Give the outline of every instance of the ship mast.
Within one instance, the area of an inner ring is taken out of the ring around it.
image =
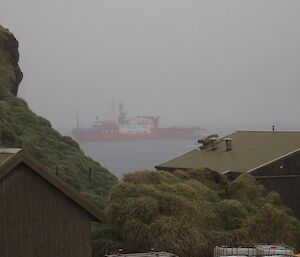
[[[111,117],[112,121],[116,121],[115,108],[114,103],[114,99],[111,99]]]
[[[78,130],[80,126],[79,125],[79,112],[77,109],[76,114],[76,126]]]
[[[121,124],[125,122],[126,118],[126,114],[124,110],[123,109],[123,103],[121,102],[119,102],[119,111],[118,120],[119,124]]]

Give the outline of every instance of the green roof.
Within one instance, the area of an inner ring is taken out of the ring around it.
[[[226,152],[226,145],[224,140],[218,140],[216,150],[214,150],[210,147],[202,150],[198,148],[156,166],[156,168],[161,170],[180,169],[186,169],[207,168],[222,173],[229,171],[238,172],[248,172],[277,159],[293,153],[294,152],[300,150],[300,132],[248,131],[238,131],[220,139],[231,138],[232,140],[232,150]]]

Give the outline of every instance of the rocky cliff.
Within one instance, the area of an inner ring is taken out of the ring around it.
[[[1,62],[0,71],[0,82],[2,86],[6,86],[16,97],[17,93],[19,84],[21,82],[23,75],[18,65],[19,59],[18,42],[12,33],[11,33],[0,25],[0,64]]]
[[[22,99],[17,97],[18,87],[23,75],[18,65],[19,58],[18,43],[13,34],[6,29],[0,26],[0,146],[9,147],[21,147],[27,152],[45,165],[51,170],[58,171],[59,176],[82,193],[92,199],[100,206],[104,206],[109,192],[111,188],[117,181],[116,177],[98,163],[84,155],[78,144],[70,137],[61,135],[55,130],[51,126],[50,122],[46,119],[37,115],[31,111],[26,102]]]

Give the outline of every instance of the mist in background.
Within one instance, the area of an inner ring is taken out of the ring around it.
[[[271,130],[273,123],[278,130],[300,130],[299,108],[300,82],[300,1],[255,0],[247,1],[235,0],[220,1],[134,0],[80,0],[25,0],[0,0],[0,23],[14,33],[20,44],[20,66],[25,76],[19,88],[19,96],[25,98],[33,111],[49,119],[54,127],[64,134],[69,134],[76,125],[76,111],[79,111],[80,123],[82,127],[90,126],[96,115],[101,119],[109,118],[111,110],[110,101],[122,101],[129,115],[160,115],[162,125],[198,125],[210,131],[227,131],[240,129],[253,130]]]

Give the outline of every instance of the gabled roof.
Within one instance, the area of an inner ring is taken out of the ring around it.
[[[279,159],[290,155],[300,151],[300,132],[250,131],[238,131],[223,138],[232,138],[232,150],[226,152],[226,146],[224,141],[217,142],[217,150],[211,150],[210,146],[206,149],[202,150],[198,148],[156,166],[156,169],[162,170],[187,169],[203,168],[205,167],[218,172],[223,173],[230,171],[237,172],[246,172],[253,171],[257,168]]]
[[[15,154],[17,154],[20,150],[21,152],[21,148],[0,148],[0,166],[7,160]]]
[[[14,148],[0,148],[0,181],[7,175],[18,165],[23,163],[32,169],[34,172],[47,181],[80,207],[90,214],[94,221],[103,222],[105,221],[105,217],[103,213],[93,204],[86,199],[80,194],[46,168],[46,167],[36,161],[27,155],[23,153],[22,149]]]

